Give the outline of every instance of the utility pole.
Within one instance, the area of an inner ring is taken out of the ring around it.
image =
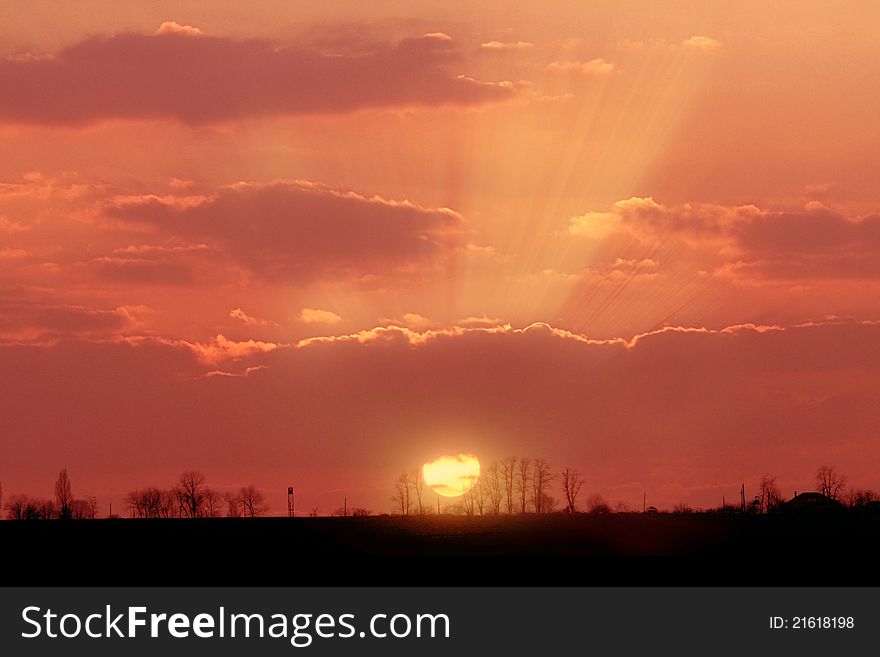
[[[295,517],[295,511],[294,488],[292,487],[288,487],[288,517]]]
[[[741,512],[745,514],[746,506],[745,499],[744,486],[744,482],[741,487]]]
[[[344,508],[343,506],[344,512],[344,517],[347,517],[347,497],[344,497]]]

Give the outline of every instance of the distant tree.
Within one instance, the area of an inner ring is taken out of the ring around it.
[[[361,507],[355,507],[351,509],[350,514],[353,517],[366,517],[371,515],[371,513],[368,509]]]
[[[527,458],[520,458],[517,464],[516,485],[520,513],[525,513],[527,509],[527,501],[530,488],[529,486],[531,479],[531,461]]]
[[[314,518],[318,517],[319,513],[319,507],[313,507],[309,513],[309,517],[313,517]]]
[[[468,490],[461,496],[463,513],[468,516],[474,516],[477,511],[475,486]]]
[[[851,508],[858,508],[863,507],[880,500],[880,497],[877,492],[870,489],[865,489],[858,488],[854,489],[851,489],[848,494],[848,503]]]
[[[507,457],[501,461],[501,469],[507,513],[513,513],[514,505],[514,484],[516,476],[516,465],[517,461],[516,457]]]
[[[38,518],[46,520],[57,518],[60,516],[55,502],[51,499],[45,499],[43,500],[39,500],[39,507]]]
[[[489,503],[490,512],[497,515],[501,512],[502,501],[504,497],[503,484],[503,480],[498,463],[493,461],[486,469],[483,475],[484,483]]]
[[[779,507],[782,503],[782,494],[776,483],[777,478],[768,474],[764,474],[759,483],[759,491],[760,511],[766,514]]]
[[[599,514],[610,513],[611,509],[604,497],[600,494],[594,494],[587,498],[586,505],[590,514]]]
[[[62,469],[59,474],[55,484],[55,506],[57,510],[58,517],[61,519],[69,519],[73,516],[71,507],[73,500],[71,489],[71,483],[66,469]]]
[[[268,512],[269,508],[265,503],[265,498],[263,493],[252,484],[239,489],[239,497],[242,513],[246,517],[256,517],[264,515]]]
[[[574,513],[576,510],[576,502],[583,483],[582,479],[578,472],[567,467],[561,472],[563,493],[565,500],[567,512]]]
[[[95,519],[95,511],[90,503],[89,499],[76,499],[71,503],[70,512],[70,518],[77,520]]]
[[[694,509],[689,504],[682,502],[678,502],[673,508],[673,513],[684,514],[689,514],[694,513]]]
[[[211,488],[205,488],[203,496],[202,513],[205,517],[218,517],[223,503],[223,498],[218,491]]]
[[[88,506],[89,519],[94,519],[98,517],[99,509],[99,504],[97,496],[89,496],[86,499]]]
[[[409,474],[405,472],[399,476],[395,482],[395,493],[392,497],[392,501],[395,506],[395,510],[402,515],[409,515],[411,507],[411,492],[412,482]]]
[[[424,511],[422,502],[423,494],[423,488],[424,482],[420,472],[417,469],[414,473],[412,478],[413,482],[413,488],[416,499],[416,508],[419,515],[423,515]]]
[[[815,477],[817,488],[821,494],[834,500],[839,500],[847,479],[842,475],[832,466],[823,465],[818,468]]]
[[[148,487],[129,492],[126,497],[126,503],[129,508],[131,517],[138,518],[167,518],[181,515],[178,491]],[[97,507],[97,500],[94,501]]]
[[[532,503],[535,513],[546,513],[552,511],[548,502],[549,491],[551,483],[555,476],[551,471],[549,463],[544,459],[534,459],[532,467]]]
[[[627,502],[623,501],[617,501],[614,506],[614,513],[628,513],[632,510],[630,506]]]
[[[475,511],[480,515],[484,515],[487,495],[485,478],[481,474],[473,485],[471,489],[475,506]]]
[[[26,495],[18,494],[10,496],[6,504],[7,518],[11,520],[26,520],[36,516],[38,506]]]
[[[242,514],[241,506],[239,496],[235,494],[227,492],[224,496],[224,499],[226,503],[226,517],[240,517]]]
[[[180,475],[176,491],[182,516],[191,518],[195,518],[204,514],[204,510],[206,489],[205,483],[206,477],[203,472],[195,471],[187,471]]]

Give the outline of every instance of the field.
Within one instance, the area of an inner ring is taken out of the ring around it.
[[[300,585],[345,584],[551,585],[560,584],[763,584],[877,584],[876,555],[880,553],[880,514],[874,511],[821,514],[755,516],[735,514],[637,514],[455,517],[278,518],[57,521],[0,521],[0,539],[6,564],[4,578],[8,584],[113,584],[122,573],[129,584],[281,584]]]

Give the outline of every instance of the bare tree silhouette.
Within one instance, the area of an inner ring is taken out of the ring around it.
[[[823,465],[818,468],[815,477],[816,485],[820,493],[825,496],[835,500],[839,500],[847,479],[837,471],[834,466]]]
[[[424,481],[418,469],[413,475],[413,489],[415,493],[417,505],[418,514],[423,516],[424,512],[422,502],[422,497]]]
[[[89,516],[91,520],[97,518],[99,510],[99,504],[97,496],[89,496],[86,500],[89,510]]]
[[[880,495],[875,491],[871,489],[854,488],[849,491],[848,496],[848,503],[851,508],[856,508],[865,507],[874,502],[880,501]]]
[[[782,494],[776,483],[777,478],[768,474],[764,474],[759,483],[759,490],[760,510],[766,514],[779,507],[782,503]]]
[[[268,507],[265,503],[265,498],[263,493],[252,484],[241,488],[238,493],[242,513],[246,517],[256,517],[264,515],[268,511]]]
[[[223,501],[223,497],[215,490],[211,488],[205,488],[204,490],[202,510],[203,516],[212,518],[219,516]]]
[[[187,471],[180,475],[177,488],[177,494],[181,511],[181,515],[191,518],[195,518],[203,515],[204,510],[206,490],[205,483],[206,477],[204,473],[197,471]]]
[[[7,518],[11,520],[22,520],[35,519],[39,518],[40,501],[23,494],[10,496],[6,506],[7,514]]]
[[[59,519],[69,519],[73,516],[71,507],[73,500],[71,489],[71,483],[66,469],[62,469],[59,474],[55,484],[55,500]]]
[[[240,517],[242,514],[241,503],[238,495],[231,493],[227,493],[223,496],[226,503],[226,517]]]
[[[532,469],[532,503],[535,513],[546,513],[551,511],[555,502],[549,495],[551,481],[556,477],[552,473],[548,462],[544,459],[534,459]]]
[[[529,489],[529,484],[531,480],[531,464],[529,458],[520,458],[517,464],[517,468],[516,485],[519,504],[519,509],[521,513],[525,513],[527,508],[527,501]]]
[[[513,513],[514,505],[514,484],[516,476],[516,465],[517,461],[516,457],[507,457],[501,461],[501,467],[507,511],[509,513]]]
[[[576,502],[583,483],[582,479],[578,472],[567,467],[561,472],[562,480],[562,487],[566,505],[568,512],[573,513],[576,511]]]
[[[395,493],[392,497],[395,507],[401,515],[409,515],[411,506],[411,487],[412,483],[409,474],[405,472],[399,476],[395,482]]]
[[[500,514],[503,497],[502,477],[497,462],[492,462],[485,470],[481,478],[484,482],[487,496],[489,501],[489,507],[492,514]]]
[[[593,514],[609,513],[611,510],[610,506],[601,494],[593,494],[586,501],[588,511]]]

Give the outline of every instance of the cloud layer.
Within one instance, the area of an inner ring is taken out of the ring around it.
[[[753,206],[725,206],[713,204],[664,205],[651,198],[635,197],[615,203],[609,212],[590,212],[571,220],[568,231],[574,235],[597,239],[624,233],[644,242],[669,242],[675,240],[687,247],[704,250],[702,257],[711,252],[714,262],[700,263],[730,277],[782,280],[830,280],[850,278],[880,278],[880,214],[850,217],[815,202],[809,203],[800,211],[769,210]]]
[[[473,451],[484,463],[509,454],[542,456],[585,472],[588,490],[634,503],[645,489],[656,504],[714,504],[766,471],[778,474],[783,487],[805,489],[817,464],[832,461],[862,485],[878,485],[870,465],[879,458],[875,427],[880,423],[879,325],[875,323],[830,322],[792,327],[669,328],[627,340],[594,340],[548,327],[433,330],[422,333],[394,326],[292,346],[218,339],[201,345],[147,338],[117,342],[63,342],[43,347],[8,345],[0,347],[0,366],[14,384],[0,400],[6,446],[4,486],[38,491],[60,467],[68,466],[82,486],[104,484],[112,471],[115,487],[167,482],[186,466],[205,469],[218,484],[253,480],[272,491],[271,502],[281,509],[284,486],[295,481],[305,504],[327,506],[343,493],[374,510],[385,510],[394,476],[441,452]]]
[[[50,56],[0,58],[0,121],[54,124],[81,124],[106,119],[175,119],[192,124],[219,122],[255,116],[346,112],[371,107],[456,104],[467,105],[503,100],[511,95],[511,87],[479,82],[463,75],[459,53],[447,35],[432,34],[391,43],[360,44],[353,50],[328,52],[293,46],[281,47],[264,40],[239,40],[205,36],[196,28],[171,22],[165,22],[153,36],[130,33],[87,39]]]
[[[162,235],[194,241],[216,243],[222,251],[261,276],[273,279],[305,279],[322,273],[353,274],[388,272],[396,268],[429,265],[445,252],[457,245],[462,226],[462,218],[450,209],[427,209],[412,203],[364,196],[305,182],[266,184],[238,184],[206,197],[161,197],[153,195],[121,198],[106,205],[105,216],[151,226]]]

